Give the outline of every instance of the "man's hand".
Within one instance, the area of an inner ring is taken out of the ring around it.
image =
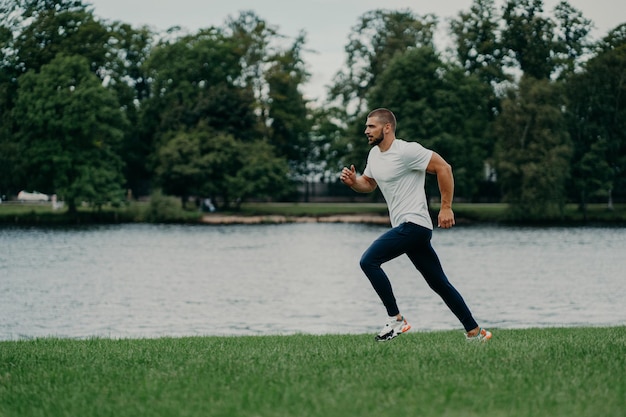
[[[346,166],[343,168],[340,175],[340,178],[343,183],[350,187],[354,186],[356,182],[356,171],[354,165],[351,165],[349,170]]]
[[[438,219],[438,227],[447,229],[450,228],[455,225],[454,213],[453,212],[451,208],[443,208],[439,210]]]

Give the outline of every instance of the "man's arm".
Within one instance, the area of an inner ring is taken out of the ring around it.
[[[454,180],[452,172],[452,168],[440,155],[435,152],[433,152],[431,159],[427,167],[427,172],[436,175],[441,196],[441,202],[440,211],[438,217],[438,226],[442,228],[450,228],[455,224],[454,215],[452,208],[452,203],[454,191]]]
[[[364,175],[359,176],[357,177],[354,165],[352,165],[349,169],[345,167],[342,170],[340,177],[341,181],[345,184],[352,188],[354,191],[362,193],[368,193],[373,191],[376,189],[377,185],[375,180]]]

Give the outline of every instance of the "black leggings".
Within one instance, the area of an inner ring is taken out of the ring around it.
[[[382,264],[405,253],[417,269],[423,276],[428,284],[442,299],[463,325],[466,331],[470,331],[478,326],[464,300],[460,294],[448,280],[442,268],[438,257],[431,245],[432,231],[427,228],[408,222],[389,230],[373,242],[363,255],[360,261],[361,268],[368,278],[387,310],[389,316],[398,315],[399,311],[390,281],[381,267]]]

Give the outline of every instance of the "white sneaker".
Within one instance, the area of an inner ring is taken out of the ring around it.
[[[403,316],[401,320],[397,320],[396,317],[389,317],[388,321],[380,332],[376,335],[375,340],[380,341],[386,341],[390,340],[403,333],[409,330],[411,327]]]
[[[477,335],[473,336],[468,336],[466,333],[466,340],[469,342],[485,342],[491,339],[492,335],[492,333],[486,329],[480,328],[480,329]]]

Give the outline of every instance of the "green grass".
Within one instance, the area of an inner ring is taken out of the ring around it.
[[[622,417],[626,407],[626,327],[496,330],[491,342],[479,345],[466,343],[459,332],[411,332],[387,343],[374,342],[372,335],[304,335],[282,336],[169,338],[134,340],[91,339],[87,340],[45,339],[0,342],[0,415],[8,417],[54,416],[300,416],[340,417],[393,416],[530,416],[570,417],[583,416]]]

